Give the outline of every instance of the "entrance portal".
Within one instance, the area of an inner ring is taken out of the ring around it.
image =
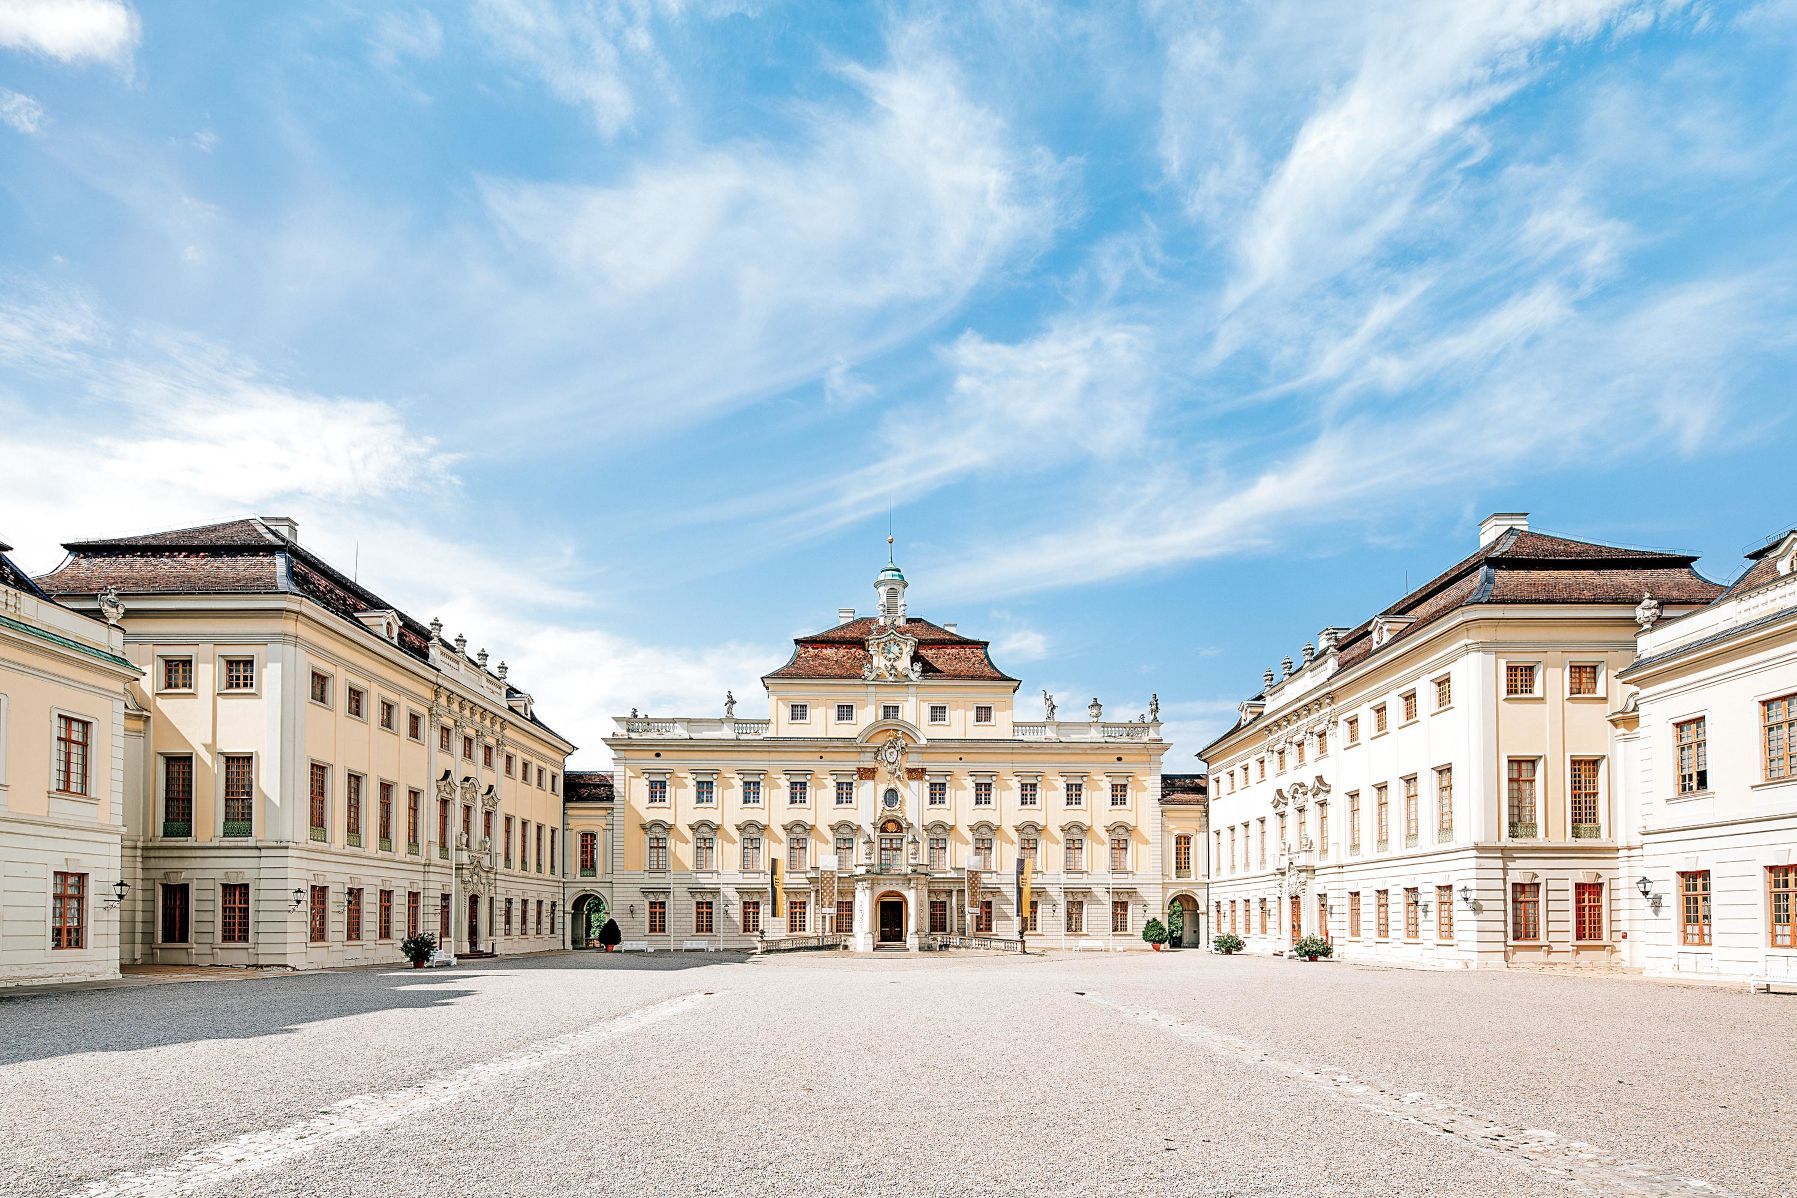
[[[479,950],[480,911],[480,900],[478,895],[470,895],[468,899],[467,932],[465,951],[470,952],[475,952]]]
[[[598,946],[599,936],[606,919],[606,906],[603,898],[595,895],[583,895],[574,903],[573,920],[570,927],[572,947],[579,949]]]
[[[883,945],[902,945],[906,942],[905,919],[905,901],[901,896],[889,895],[880,897],[877,903],[877,943]]]

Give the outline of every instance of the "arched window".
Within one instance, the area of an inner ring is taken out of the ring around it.
[[[701,871],[710,871],[716,869],[716,843],[715,832],[709,829],[701,829],[695,832],[694,845],[694,869]]]
[[[880,826],[878,841],[878,861],[880,869],[884,871],[896,870],[903,867],[903,824],[897,819],[887,819]]]
[[[578,844],[578,868],[580,876],[589,877],[596,875],[597,847],[597,833],[590,831],[580,832]]]

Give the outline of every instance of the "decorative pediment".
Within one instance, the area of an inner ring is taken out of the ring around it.
[[[1271,805],[1276,812],[1285,810],[1291,801],[1283,789],[1277,789],[1272,800]]]
[[[913,660],[917,640],[894,626],[880,626],[867,639],[866,644],[871,659],[862,672],[864,679],[872,681],[916,681],[921,675],[921,663]]]
[[[1414,617],[1381,615],[1373,620],[1372,639],[1375,647],[1382,646],[1414,622]]]

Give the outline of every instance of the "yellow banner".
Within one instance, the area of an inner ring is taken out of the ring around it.
[[[781,860],[776,856],[770,860],[770,916],[775,919],[783,916],[783,896],[781,888]]]

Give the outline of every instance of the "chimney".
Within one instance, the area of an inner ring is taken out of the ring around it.
[[[299,543],[297,521],[291,517],[279,516],[264,516],[258,518],[263,525],[276,534],[295,544]]]
[[[1529,527],[1527,512],[1498,512],[1490,515],[1481,522],[1479,528],[1479,548],[1484,549],[1501,537],[1508,530],[1513,528],[1526,531]]]
[[[839,625],[851,622],[856,618],[856,609],[848,607],[838,609],[838,621]]]
[[[952,634],[958,634],[958,622],[951,622],[943,625],[944,630]]]

